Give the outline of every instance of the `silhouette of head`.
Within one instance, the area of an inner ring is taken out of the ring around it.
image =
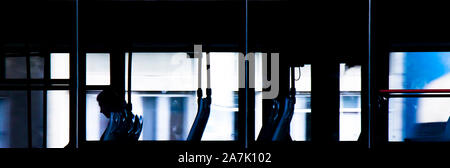
[[[113,112],[121,112],[125,106],[126,103],[125,102],[124,98],[118,94],[115,90],[111,88],[106,88],[108,89],[104,89],[101,93],[98,94],[97,99],[98,102],[100,107],[100,112],[106,116],[108,119],[110,116],[112,111]]]

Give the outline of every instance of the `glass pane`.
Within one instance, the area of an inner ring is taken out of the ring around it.
[[[43,79],[44,77],[44,57],[36,56],[31,56],[30,59],[30,73],[31,71],[30,78],[33,79]]]
[[[86,85],[109,85],[110,83],[110,55],[107,53],[89,53],[87,54],[86,55]]]
[[[189,59],[186,53],[132,53],[132,90],[135,91],[193,91],[197,89],[197,80],[195,80],[197,75],[197,59]],[[128,68],[126,68],[126,78],[128,73]],[[126,63],[128,60],[128,53],[126,56]],[[125,85],[128,85],[127,81]]]
[[[390,52],[389,79],[389,89],[450,89],[450,52]]]
[[[69,118],[70,114],[69,109],[70,111],[69,96],[69,91],[65,90],[60,90],[56,91],[48,91],[47,94],[47,148],[62,148],[66,146],[69,142],[69,123],[70,119]]]
[[[26,58],[27,57],[6,57],[5,60],[5,78],[8,79],[26,79],[27,77]]]
[[[27,138],[27,92],[25,91],[0,91],[0,148],[24,148],[28,147]]]
[[[50,71],[51,79],[69,79],[70,75],[70,57],[69,53],[51,53],[50,58]]]
[[[339,134],[340,141],[357,141],[361,132],[361,66],[355,66],[349,67],[344,64],[340,64],[340,122],[340,136]]]
[[[361,67],[360,65],[356,65],[349,67],[344,63],[341,63],[340,66],[340,90],[341,92],[345,91],[348,92],[353,91],[360,92],[361,90]]]
[[[296,101],[294,113],[291,123],[291,129],[290,127],[291,138],[296,141],[307,141],[311,140],[311,96],[310,92],[297,92],[296,97]]]
[[[300,68],[300,75],[301,75],[299,80],[295,82],[295,87],[297,92],[296,95],[296,102],[295,106],[294,115],[291,122],[291,138],[296,141],[309,141],[311,138],[311,65],[307,64]],[[298,79],[298,68],[296,68],[296,79]]]
[[[449,110],[450,98],[438,98],[435,97],[431,98],[389,98],[389,141],[423,141],[427,142],[432,141],[450,141],[450,126],[448,122],[450,114]]]

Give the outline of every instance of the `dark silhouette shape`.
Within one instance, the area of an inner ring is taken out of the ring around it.
[[[129,142],[136,142],[139,138],[142,128],[143,123],[142,116],[139,117],[131,112],[132,108],[131,102],[127,104],[122,96],[119,96],[119,94],[111,88],[107,88],[100,93],[97,97],[98,102],[100,107],[100,112],[110,119],[109,123],[100,140],[103,141]]]
[[[290,134],[290,124],[292,120],[294,114],[294,110],[296,101],[295,93],[296,95],[295,82],[295,78],[294,67],[290,67],[291,72],[290,79],[291,83],[291,87],[288,96],[281,98],[281,101],[277,100],[278,99],[273,99],[273,107],[270,112],[269,116],[267,118],[264,122],[258,137],[256,141],[292,141]]]
[[[273,101],[273,108],[267,118],[264,122],[258,137],[256,141],[292,141],[290,134],[290,124],[294,113],[295,99],[295,91],[292,91],[288,97],[284,98],[281,102],[275,99]]]
[[[195,119],[188,136],[186,141],[193,141],[197,142],[201,140],[209,118],[211,109],[211,103],[212,101],[211,96],[212,90],[211,92],[210,81],[210,54],[208,53],[206,54],[206,58],[207,66],[206,64],[207,72],[207,79],[206,98],[202,98],[201,79],[201,65],[202,67],[201,61],[201,57],[200,55],[198,66],[198,74],[199,80],[198,84],[199,86],[197,92],[197,97],[198,111]]]

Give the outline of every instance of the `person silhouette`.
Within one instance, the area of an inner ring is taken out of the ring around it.
[[[118,94],[115,90],[111,88],[107,88],[97,95],[97,101],[100,107],[100,111],[105,117],[109,118],[108,125],[101,137],[100,141],[130,142],[136,142],[139,138],[142,128],[143,123],[142,120],[142,116],[139,117],[131,112],[132,108],[131,103],[127,104],[123,97]]]

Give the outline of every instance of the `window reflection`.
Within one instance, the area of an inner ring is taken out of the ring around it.
[[[311,138],[311,105],[310,107],[311,101],[311,96],[310,92],[297,92],[296,97],[296,103],[293,117],[291,123],[291,129],[290,131],[292,139],[296,141],[309,141]]]

